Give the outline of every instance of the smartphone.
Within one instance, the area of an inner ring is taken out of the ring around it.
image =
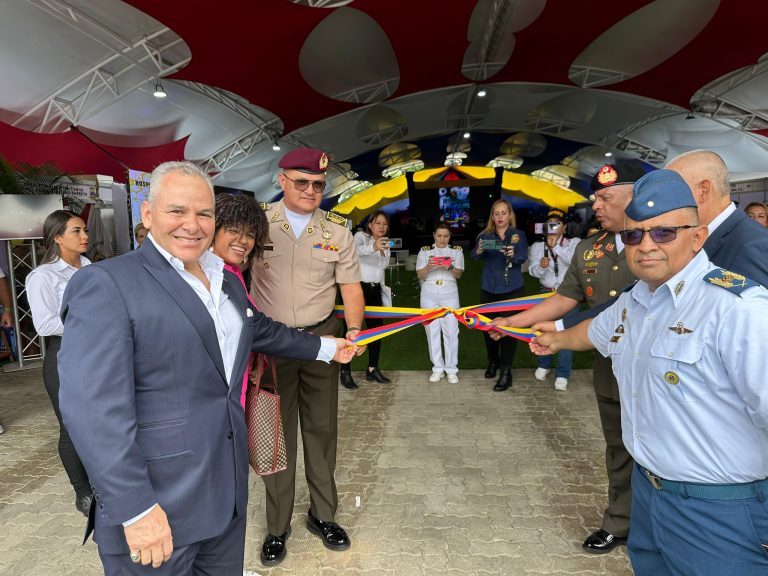
[[[547,233],[550,234],[556,234],[560,229],[563,223],[559,222],[547,222]]]
[[[436,256],[432,258],[436,266],[443,266],[447,267],[451,265],[453,260],[450,256]]]
[[[396,245],[396,241],[392,239],[388,240],[388,245],[390,248],[394,248]]]
[[[487,239],[483,239],[483,250],[500,250],[503,248],[503,244],[501,241],[493,239],[491,240]]]
[[[537,234],[543,234],[544,232],[544,224],[542,223],[535,223],[534,228],[534,233]]]

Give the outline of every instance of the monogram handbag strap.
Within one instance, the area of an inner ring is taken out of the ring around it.
[[[277,382],[276,371],[276,365],[274,357],[268,356],[264,356],[268,363],[271,369],[272,377],[272,382],[271,387],[275,394],[278,394]],[[260,388],[264,389],[265,388],[269,388],[262,385],[260,385]]]

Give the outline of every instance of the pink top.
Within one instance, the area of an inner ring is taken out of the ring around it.
[[[250,369],[253,359],[253,353],[250,354],[246,368],[243,381],[240,401],[243,408],[245,408],[247,388],[249,384]],[[225,263],[224,268],[237,276],[241,282],[245,291],[247,298],[255,309],[258,310],[257,306],[251,297],[245,285],[244,278],[239,268],[233,266]]]

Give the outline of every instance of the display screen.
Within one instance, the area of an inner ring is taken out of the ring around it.
[[[461,187],[439,188],[439,206],[442,220],[448,223],[451,229],[457,232],[463,232],[464,228],[470,223],[470,202],[469,197],[470,189],[467,185]]]

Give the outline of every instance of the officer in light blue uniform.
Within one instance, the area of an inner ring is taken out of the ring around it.
[[[632,511],[628,546],[635,576],[740,576],[768,574],[768,387],[764,378],[768,371],[768,339],[763,335],[768,311],[768,291],[744,276],[715,267],[701,248],[706,238],[706,227],[698,226],[695,201],[685,181],[676,172],[661,170],[644,175],[635,185],[622,236],[630,268],[641,280],[591,323],[585,322],[567,331],[536,339],[552,351],[562,347],[581,349],[592,343],[602,355],[610,357],[619,383],[624,443],[636,462],[632,480]]]

